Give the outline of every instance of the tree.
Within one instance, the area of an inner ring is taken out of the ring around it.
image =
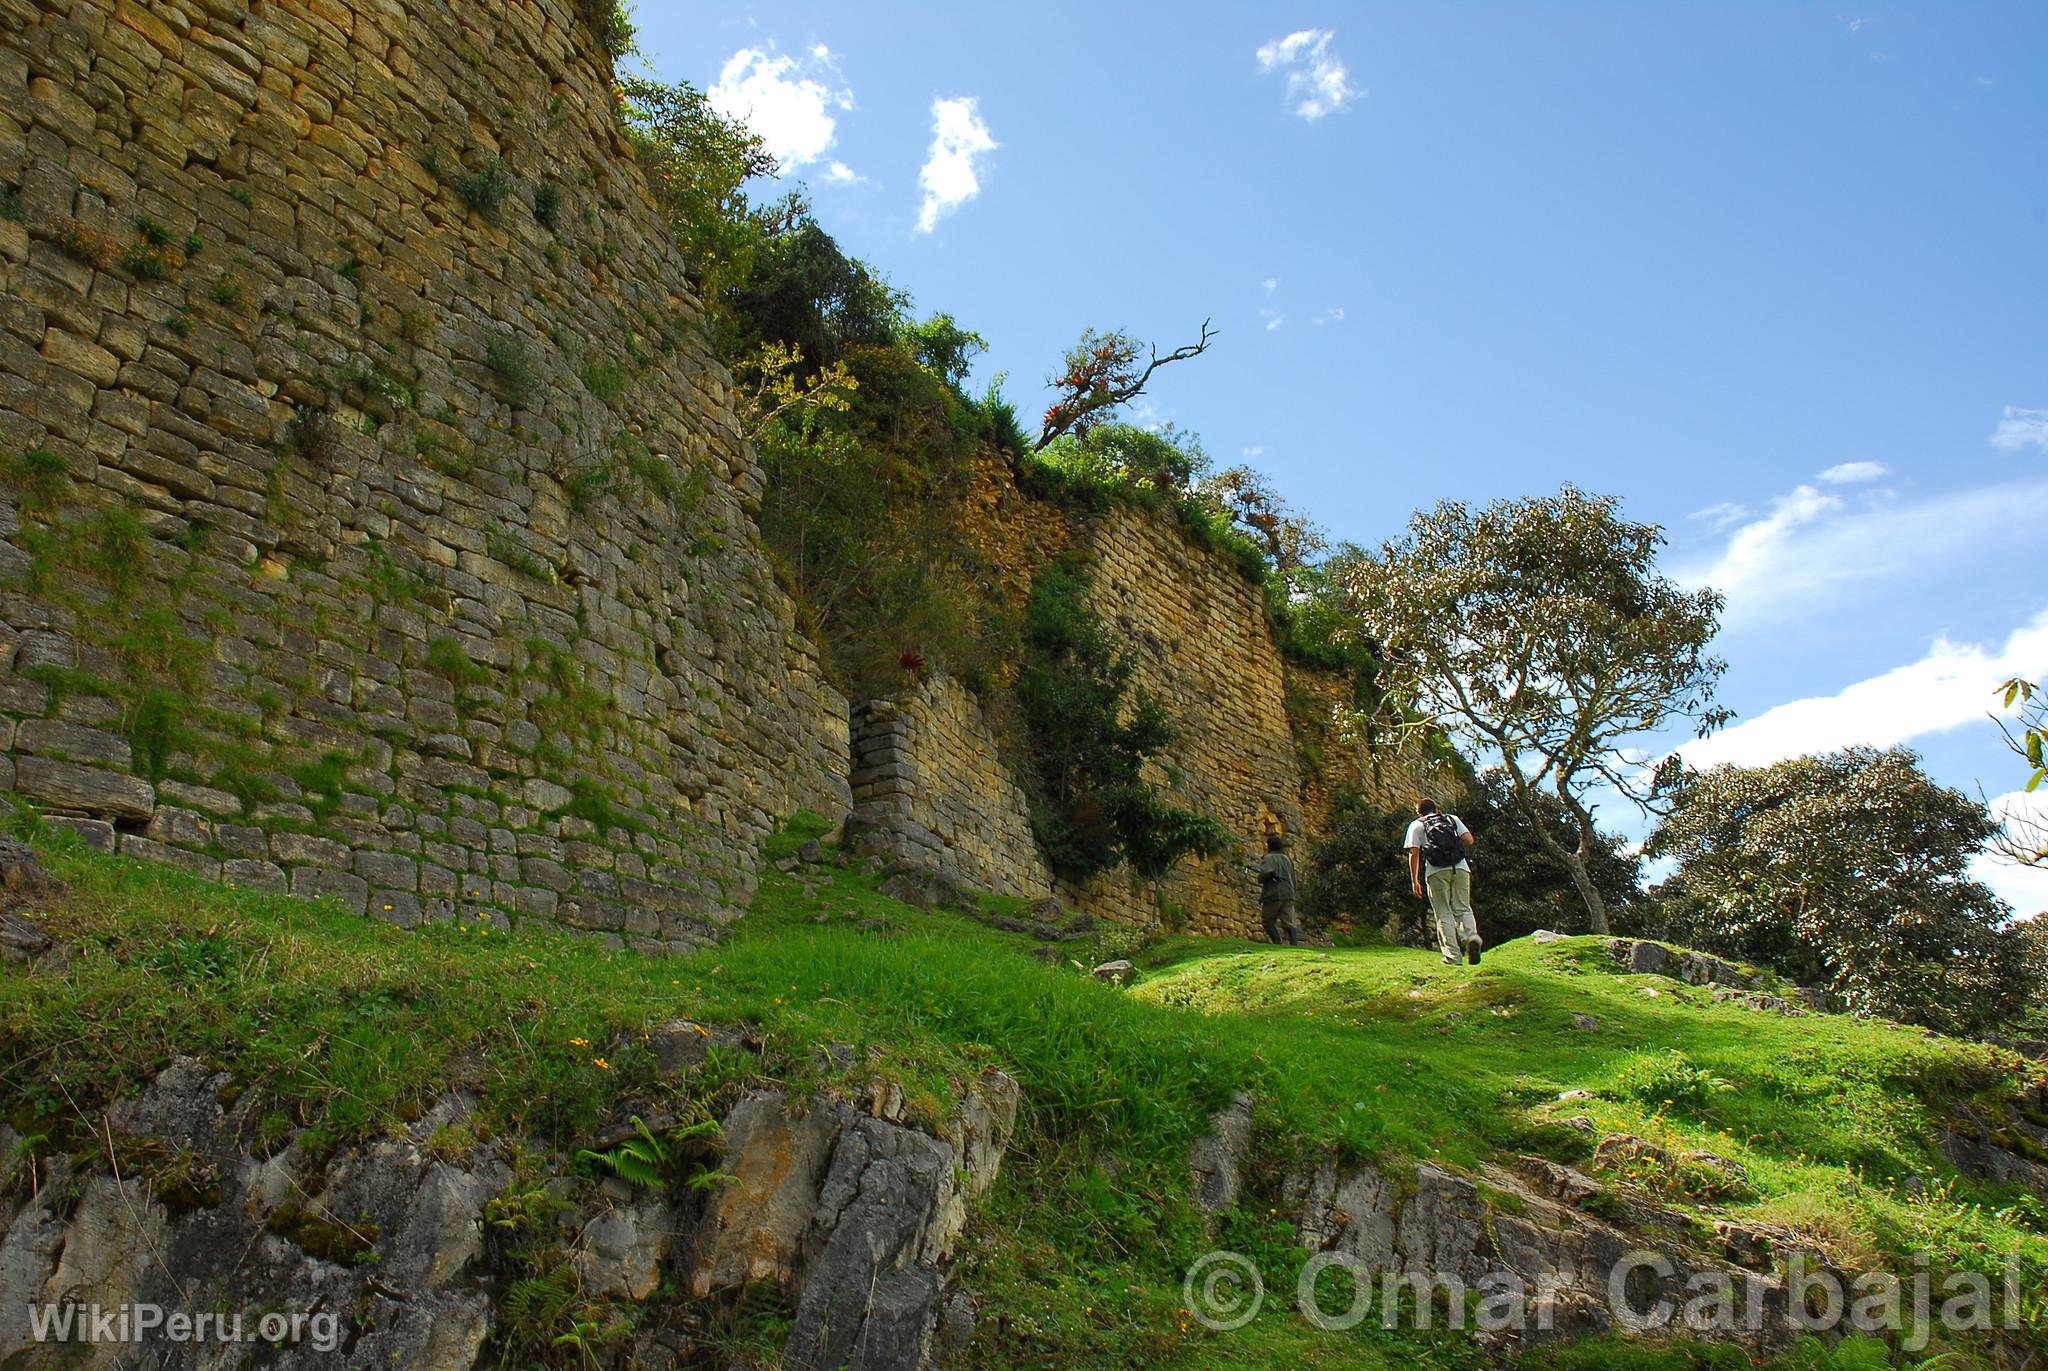
[[[1676,858],[1676,922],[1688,940],[1717,952],[1760,962],[1801,983],[1821,985],[1855,1011],[1881,1014],[1953,1032],[1978,1032],[2013,1019],[2041,971],[2038,948],[2008,921],[2011,910],[1965,871],[1996,830],[1983,804],[1929,780],[1910,749],[1853,748],[1752,769],[1725,765],[1679,781],[1671,814],[1646,847],[1647,856]]]
[[[1065,354],[1063,374],[1047,381],[1059,394],[1045,413],[1042,430],[1033,450],[1041,450],[1065,432],[1083,437],[1090,427],[1109,418],[1114,410],[1142,394],[1152,375],[1162,366],[1202,355],[1215,335],[1206,319],[1196,344],[1182,346],[1162,356],[1154,345],[1141,371],[1138,364],[1141,345],[1120,330],[1101,335],[1091,329]]]
[[[2001,685],[2004,709],[2020,708],[2014,720],[1997,720],[2008,745],[2029,773],[2023,792],[2032,794],[2048,781],[2048,693],[2041,693],[2033,683],[2023,678],[2014,678]],[[2048,866],[2048,821],[2016,810],[2007,813],[1993,844],[2002,857],[2027,866]]]
[[[1421,726],[1440,725],[1503,767],[1517,805],[1547,851],[1569,871],[1596,933],[1609,931],[1605,902],[1589,871],[1598,838],[1590,795],[1604,786],[1649,811],[1658,806],[1658,786],[1625,751],[1629,739],[1693,719],[1702,735],[1730,717],[1711,703],[1724,664],[1708,654],[1723,598],[1711,589],[1686,590],[1654,571],[1661,530],[1621,519],[1615,498],[1589,496],[1568,485],[1557,495],[1499,502],[1477,513],[1450,500],[1412,518],[1407,536],[1348,566],[1363,629],[1384,646],[1378,685],[1387,701],[1419,713]],[[1552,833],[1537,797],[1546,789],[1571,817],[1576,843],[1569,847]]]
[[[1479,838],[1471,858],[1479,888],[1481,930],[1489,942],[1499,943],[1545,927],[1578,932],[1586,912],[1569,870],[1552,856],[1515,802],[1505,773],[1497,767],[1482,774],[1467,795],[1447,801]],[[1316,845],[1305,864],[1304,914],[1320,923],[1345,913],[1356,923],[1398,930],[1397,941],[1414,945],[1435,946],[1426,904],[1413,898],[1401,837],[1414,815],[1412,807],[1385,807],[1355,798],[1334,814],[1326,837]],[[1608,907],[1627,905],[1639,896],[1639,860],[1627,853],[1620,837],[1601,833],[1589,859],[1589,872]],[[1552,796],[1537,796],[1548,829],[1560,846],[1575,841],[1571,817]]]
[[[714,109],[705,95],[687,82],[670,85],[631,76],[618,77],[620,122],[706,301],[715,307],[728,290],[747,279],[761,236],[761,221],[750,208],[743,186],[750,179],[774,174],[778,165],[760,137]]]
[[[1292,509],[1264,474],[1242,464],[1203,478],[1197,488],[1196,495],[1216,508],[1253,539],[1274,570],[1286,581],[1302,570],[1328,547],[1323,533],[1316,525]]]

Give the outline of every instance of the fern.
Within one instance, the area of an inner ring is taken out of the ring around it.
[[[652,1189],[662,1185],[669,1151],[637,1115],[630,1119],[638,1134],[625,1139],[613,1147],[604,1150],[582,1149],[577,1154],[577,1161],[589,1168],[602,1168],[637,1188]]]

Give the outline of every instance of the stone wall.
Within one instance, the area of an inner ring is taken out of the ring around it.
[[[1018,491],[1006,467],[988,461],[962,506],[961,534],[1020,606],[1041,569],[1064,551],[1084,550],[1093,566],[1092,606],[1134,655],[1136,682],[1166,706],[1180,736],[1150,770],[1150,779],[1182,804],[1217,817],[1238,839],[1238,847],[1211,860],[1185,860],[1156,888],[1119,871],[1078,885],[1052,878],[1032,841],[1025,798],[977,701],[956,683],[930,681],[893,700],[866,702],[854,710],[854,790],[858,814],[895,835],[899,856],[950,869],[967,882],[1009,894],[1053,893],[1080,910],[1130,923],[1165,919],[1196,932],[1240,936],[1258,929],[1254,888],[1244,871],[1272,831],[1294,835],[1304,856],[1334,792],[1368,774],[1366,749],[1322,732],[1310,766],[1288,718],[1289,672],[1307,710],[1327,718],[1343,690],[1337,679],[1285,664],[1268,625],[1262,594],[1228,558],[1190,543],[1171,514],[1137,508],[1083,516]]]
[[[730,382],[706,345],[681,263],[613,121],[610,67],[572,0],[218,3],[214,0],[0,0],[0,777],[0,786],[102,845],[240,884],[328,895],[396,922],[465,917],[551,921],[651,948],[695,943],[750,899],[757,839],[779,814],[848,807],[846,716],[758,548],[759,470],[734,421]]]
[[[1051,895],[1054,885],[1033,837],[1026,797],[1002,759],[995,732],[971,691],[941,676],[925,682],[897,700],[873,700],[855,708],[852,720],[852,781],[855,815],[892,837],[892,850],[901,858],[948,871],[971,884],[1000,894],[1039,898]]]

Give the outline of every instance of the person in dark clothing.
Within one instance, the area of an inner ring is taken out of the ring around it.
[[[1289,840],[1281,834],[1270,834],[1267,839],[1267,852],[1253,870],[1259,881],[1262,920],[1267,939],[1274,944],[1303,945],[1303,936],[1296,910],[1297,883],[1294,865],[1284,850]]]

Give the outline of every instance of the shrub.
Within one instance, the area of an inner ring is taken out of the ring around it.
[[[535,184],[532,193],[532,208],[535,221],[551,231],[556,228],[562,201],[562,192],[560,187],[552,181],[543,181]]]
[[[1735,1088],[1731,1083],[1694,1062],[1681,1051],[1674,1049],[1658,1055],[1639,1055],[1630,1059],[1617,1071],[1612,1091],[1617,1097],[1658,1108],[1678,1105],[1696,1113],[1711,1104],[1715,1096],[1732,1092]]]
[[[617,366],[607,362],[593,360],[585,363],[579,372],[580,378],[593,395],[608,404],[616,402],[622,394],[623,382],[621,372]]]
[[[467,206],[488,220],[494,220],[515,183],[503,171],[502,157],[495,153],[485,157],[476,169],[458,173],[451,178],[450,184]]]
[[[0,220],[12,222],[22,222],[25,218],[25,208],[21,199],[18,189],[10,187],[0,187]]]
[[[1024,663],[1014,691],[1031,740],[1026,767],[1035,830],[1051,864],[1064,874],[1079,877],[1109,871],[1127,862],[1137,874],[1153,880],[1162,876],[1185,854],[1212,856],[1228,845],[1231,835],[1211,817],[1167,803],[1142,776],[1144,762],[1171,744],[1176,735],[1161,705],[1133,683],[1134,666],[1084,599],[1092,578],[1085,563],[1071,554],[1052,563],[1037,579],[1026,611]]]
[[[244,303],[244,288],[239,278],[230,273],[224,273],[213,281],[209,289],[209,295],[215,303],[230,309],[241,309]]]
[[[624,0],[584,0],[583,9],[594,36],[607,54],[615,60],[633,51],[635,42],[635,28]]]
[[[778,166],[760,137],[712,108],[705,95],[687,82],[669,85],[630,76],[620,76],[620,119],[650,186],[707,304],[715,311],[723,308],[728,293],[747,279],[758,246],[769,225],[769,216],[756,216],[741,187],[753,177],[772,174]]]
[[[340,428],[326,409],[312,406],[297,406],[287,420],[285,426],[285,440],[290,450],[314,464],[324,466],[330,464],[338,449]]]
[[[44,448],[35,448],[8,458],[0,468],[0,478],[15,486],[23,506],[47,511],[60,502],[71,488],[68,469],[61,455]]]
[[[525,342],[507,328],[494,333],[486,340],[484,358],[486,365],[500,383],[506,400],[516,407],[525,407],[537,383],[537,376]]]

